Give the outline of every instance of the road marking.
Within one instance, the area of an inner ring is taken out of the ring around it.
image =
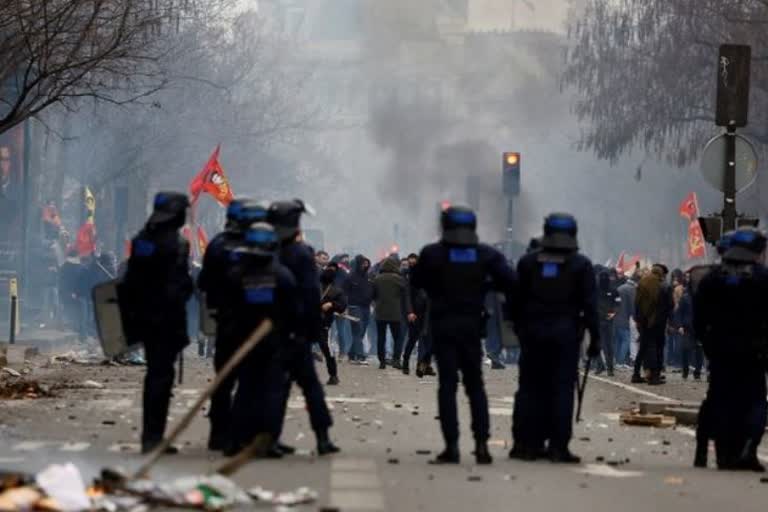
[[[640,477],[644,475],[644,472],[639,471],[619,470],[604,464],[587,464],[583,467],[573,468],[573,471],[583,474],[614,478],[629,478]]]
[[[489,409],[489,413],[490,415],[499,416],[506,416],[511,417],[512,415],[512,409],[509,407],[500,408],[496,407],[490,407]]]
[[[71,452],[79,452],[84,451],[90,447],[90,443],[86,442],[77,442],[73,443],[66,443],[60,446],[60,451]]]
[[[335,458],[331,464],[330,489],[330,506],[343,510],[385,510],[385,506],[376,464],[373,459],[351,458]]]
[[[25,441],[17,444],[13,447],[13,451],[34,451],[44,447],[53,443],[46,441]]]
[[[356,404],[369,404],[378,403],[378,400],[367,398],[347,397],[343,396],[331,397],[329,396],[325,398],[327,402],[341,403]]]

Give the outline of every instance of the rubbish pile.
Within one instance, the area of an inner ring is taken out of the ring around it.
[[[48,386],[43,385],[34,380],[27,379],[17,373],[13,374],[4,372],[0,376],[0,400],[17,400],[42,398],[54,396],[51,390]]]
[[[147,479],[129,479],[114,471],[106,470],[90,486],[86,485],[77,467],[68,463],[51,465],[36,475],[0,471],[0,512],[20,512],[30,510],[45,510],[49,512],[77,512],[90,511],[117,512],[139,512],[154,507],[177,507],[215,512],[235,507],[261,505],[280,507],[291,507],[315,502],[318,498],[316,491],[303,487],[291,492],[275,492],[258,487],[245,491],[227,477],[217,474],[202,476],[186,476],[162,483]]]
[[[60,354],[54,355],[49,358],[48,363],[50,365],[61,363],[70,363],[84,365],[99,365],[104,363],[107,361],[101,351],[91,351],[86,349],[77,351],[73,350]]]

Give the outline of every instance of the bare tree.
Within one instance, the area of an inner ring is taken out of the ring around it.
[[[582,14],[571,21],[569,28],[571,43],[567,56],[563,83],[577,93],[574,110],[584,127],[579,144],[580,149],[592,151],[600,158],[613,161],[635,148],[667,158],[673,164],[683,166],[694,160],[706,140],[714,131],[714,104],[718,47],[724,43],[740,43],[753,45],[753,67],[750,128],[746,132],[761,144],[768,143],[768,0],[588,0]]]
[[[179,27],[204,13],[208,19],[217,11],[219,0],[207,2],[203,12],[193,0],[0,0],[0,134],[56,104],[72,110],[80,99],[88,97],[115,104],[124,104],[144,98],[161,89],[169,82],[161,62],[175,49],[174,41],[168,36],[179,31]]]

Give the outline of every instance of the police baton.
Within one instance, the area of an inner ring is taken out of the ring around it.
[[[581,420],[581,414],[584,395],[586,387],[591,364],[593,358],[588,356],[587,361],[586,367],[584,371],[583,378],[579,387],[578,376],[577,379],[577,392],[578,400],[576,416],[576,423],[579,423]]]
[[[171,445],[190,425],[197,413],[201,410],[205,403],[239,365],[273,330],[273,322],[266,318],[251,334],[224,366],[216,375],[215,379],[203,391],[194,404],[185,415],[173,429],[167,438],[162,441],[149,456],[147,460],[133,475],[133,479],[138,479],[146,476],[151,469]]]

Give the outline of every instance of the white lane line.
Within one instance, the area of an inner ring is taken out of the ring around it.
[[[617,478],[627,478],[640,477],[644,475],[644,472],[640,471],[622,470],[618,470],[605,464],[587,464],[583,467],[575,468],[572,470],[578,473],[604,477]]]
[[[601,377],[591,376],[596,380],[637,394],[654,398],[661,401],[676,403],[681,401],[646,391],[631,385],[625,384]],[[691,437],[696,437],[696,431],[688,427],[677,425],[675,431]],[[763,463],[768,463],[768,454],[763,453],[759,453],[758,457]]]
[[[90,446],[90,443],[86,442],[77,442],[73,443],[66,443],[59,447],[60,451],[71,452],[79,452],[87,450]]]
[[[489,414],[493,416],[504,416],[511,417],[513,412],[511,407],[506,407],[502,408],[496,407],[489,407]]]
[[[25,441],[17,444],[13,447],[12,451],[34,451],[44,447],[53,443],[46,441]]]
[[[381,511],[386,510],[376,464],[373,459],[351,458],[337,458],[332,461],[330,481],[330,505],[341,510],[372,510]]]

